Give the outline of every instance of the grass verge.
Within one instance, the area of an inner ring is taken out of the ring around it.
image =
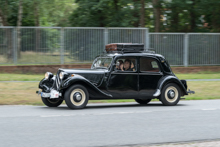
[[[36,94],[35,93],[37,89],[38,85],[38,82],[34,82],[28,83],[16,82],[18,83],[0,83],[0,91],[1,95],[0,100],[0,105],[43,105],[43,104],[40,97]],[[196,100],[215,99],[220,99],[220,93],[219,89],[220,81],[200,82],[202,81],[191,81],[189,82],[188,83],[188,87],[196,92],[196,94],[185,96],[186,100]],[[88,101],[91,103],[104,103],[123,102],[134,102],[134,100],[96,100],[94,101]]]

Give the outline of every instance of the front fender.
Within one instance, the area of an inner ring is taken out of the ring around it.
[[[73,85],[73,84],[77,83],[81,83],[86,86],[86,87],[91,89],[98,95],[102,97],[107,97],[112,98],[112,95],[110,94],[108,94],[102,91],[98,88],[92,83],[87,79],[82,76],[74,74],[74,76],[72,77],[70,77],[63,81],[61,85],[60,89],[66,89]]]
[[[50,92],[51,88],[52,88],[55,81],[55,77],[54,77],[50,79],[46,79],[44,78],[39,82],[39,86],[38,87],[44,91],[42,92]]]
[[[171,75],[167,76],[166,76],[160,79],[158,83],[157,88],[158,89],[161,91],[162,91],[162,89],[165,85],[169,83],[173,83],[177,84],[182,92],[182,96],[187,95],[188,95],[187,90],[181,81],[175,76],[169,76]]]

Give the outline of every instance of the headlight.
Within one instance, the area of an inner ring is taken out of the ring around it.
[[[62,79],[69,74],[66,74],[68,73],[63,72],[62,71],[59,75],[59,78]]]
[[[45,79],[49,79],[53,77],[53,74],[50,72],[46,72],[45,75]]]

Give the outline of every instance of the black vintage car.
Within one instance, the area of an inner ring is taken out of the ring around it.
[[[189,93],[195,93],[192,91],[187,91],[187,84],[185,80],[179,80],[172,71],[168,63],[163,56],[150,51],[144,51],[144,44],[110,44],[106,46],[106,53],[96,57],[90,69],[59,69],[56,76],[49,72],[45,72],[45,78],[40,81],[39,86],[40,90],[36,92],[41,95],[42,100],[44,104],[50,107],[58,107],[64,100],[69,108],[74,109],[84,108],[87,104],[89,100],[114,99],[135,99],[136,102],[140,104],[147,104],[153,99],[158,98],[164,105],[171,106],[176,105],[183,96]]]

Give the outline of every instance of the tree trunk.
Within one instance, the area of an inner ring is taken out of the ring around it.
[[[2,13],[4,12],[0,9],[0,24],[2,24],[4,26],[8,26],[7,19],[7,15]]]
[[[39,2],[36,0],[35,0],[34,5],[34,10],[35,22],[35,26],[39,26],[40,25],[39,22]]]
[[[22,25],[22,19],[23,11],[23,7],[22,0],[19,1],[18,16],[17,24],[18,30],[17,28],[18,42],[17,46],[18,45],[17,52],[17,56],[19,59],[21,55],[20,50],[21,52],[21,32],[19,27]]]
[[[40,26],[39,19],[39,4],[38,0],[35,0],[34,5],[34,10],[35,22],[35,26]],[[40,30],[38,27],[36,30],[36,36],[35,41],[36,39],[35,44],[35,50],[37,53],[40,49],[39,50],[40,38]]]
[[[6,28],[4,29],[6,38],[7,57],[8,63],[12,58],[12,42],[13,44],[12,39],[12,29],[10,28]],[[2,25],[4,26],[8,26],[7,15],[9,11],[8,10],[8,2],[9,1],[5,0],[4,11],[1,9],[0,10],[0,16],[2,21]]]
[[[155,25],[155,32],[160,32],[160,13],[159,0],[153,0],[154,13]]]
[[[145,27],[145,0],[141,0],[141,11],[140,24],[141,27]]]
[[[139,2],[139,0],[133,0],[134,5],[133,3],[134,9],[133,16],[137,18],[137,22],[136,20],[133,24],[134,27],[139,27],[139,21],[140,23],[139,18],[139,12],[141,12],[137,10],[139,10],[138,6]]]
[[[196,27],[196,23],[195,20],[196,20],[195,16],[196,18],[194,8],[195,4],[195,0],[192,0],[193,4],[192,2],[192,5],[190,13],[190,18],[191,28],[191,32],[195,32],[194,31]]]

